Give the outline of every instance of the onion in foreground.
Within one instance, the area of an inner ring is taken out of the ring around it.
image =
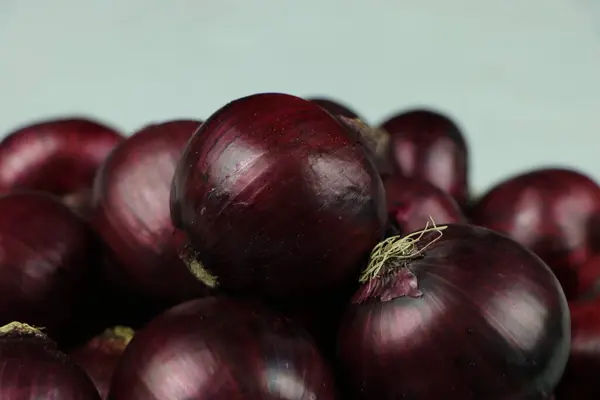
[[[315,104],[300,98],[283,94],[257,94],[233,101],[214,113],[193,136],[186,148],[176,170],[171,193],[171,218],[186,234],[192,249],[188,262],[192,271],[207,284],[232,293],[251,293],[262,297],[303,299],[334,290],[356,277],[371,248],[382,236],[385,223],[385,206],[383,186],[375,166],[357,133],[342,126],[338,120]]]
[[[69,360],[66,355],[58,350],[56,344],[39,330],[28,325],[14,322],[0,328],[0,399],[7,400],[41,399],[46,400],[101,400],[93,384],[84,371]]]
[[[389,238],[374,249],[368,266],[361,278],[363,284],[347,309],[339,335],[339,357],[351,387],[350,398],[383,400],[404,398],[422,400],[452,398],[458,399],[515,400],[548,399],[563,373],[569,352],[569,313],[564,295],[554,275],[537,256],[509,238],[487,229],[468,225],[447,225],[425,229],[402,237]]]
[[[335,396],[332,374],[310,338],[305,332],[286,319],[248,301],[238,301],[226,298],[208,297],[181,304],[169,310],[156,318],[136,334],[126,350],[114,374],[109,400],[274,400],[333,400]]]
[[[130,328],[118,326],[107,330],[101,334],[93,338],[83,345],[69,352],[69,358],[79,366],[84,369],[93,382],[103,400],[107,398],[113,374],[120,359],[128,344],[134,336],[134,331]]]

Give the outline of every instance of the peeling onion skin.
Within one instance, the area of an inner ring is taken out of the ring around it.
[[[85,372],[68,359],[66,355],[58,350],[57,345],[45,335],[39,331],[32,333],[16,329],[9,332],[0,334],[0,399],[5,400],[101,400],[93,384]]]
[[[213,114],[192,137],[178,165],[171,192],[171,213],[173,221],[183,230],[206,270],[217,277],[219,288],[230,293],[252,294],[273,298],[304,298],[334,290],[357,276],[362,262],[383,234],[386,216],[383,186],[373,161],[356,133],[342,126],[337,119],[313,103],[290,95],[269,93],[250,96],[231,102]]]
[[[171,185],[176,165],[188,140],[202,123],[194,120],[175,120],[146,126],[118,145],[99,169],[93,191],[92,211],[90,215],[91,223],[109,249],[112,261],[105,263],[106,273],[110,282],[127,293],[143,296],[156,303],[156,307],[167,307],[206,294],[207,288],[192,275],[181,260],[178,253],[180,233],[176,233],[170,218],[169,198]]]
[[[65,337],[80,302],[84,300],[97,271],[93,263],[96,252],[95,243],[91,232],[85,222],[76,216],[71,210],[52,195],[41,192],[17,192],[0,197],[0,302],[0,325],[16,320],[43,327],[53,339],[61,340]]]
[[[573,299],[579,295],[579,270],[583,263],[597,251],[600,243],[600,187],[588,177],[574,170],[557,168],[545,168],[514,176],[496,185],[482,197],[472,209],[471,218],[472,223],[504,233],[532,250],[549,265],[561,283],[568,299]]]
[[[18,129],[8,134],[0,143],[0,194],[20,189],[27,189],[45,191],[60,196],[68,195],[91,188],[96,170],[116,145],[123,140],[123,136],[114,129],[94,120],[83,118],[63,118],[38,122]]]
[[[405,234],[422,229],[433,220],[436,224],[441,225],[452,223],[466,223],[466,218],[455,200],[446,193],[428,182],[418,178],[411,178],[397,175],[383,177],[384,186],[386,193],[386,199],[388,218],[396,224],[401,233]]]
[[[357,113],[346,106],[337,101],[331,99],[325,98],[310,98],[309,101],[313,102],[331,114],[335,116],[344,116],[350,118],[359,118],[361,119]]]
[[[331,371],[322,358],[310,337],[286,318],[273,313],[248,300],[238,301],[222,297],[209,297],[186,302],[171,309],[156,318],[136,334],[126,350],[115,372],[109,396],[111,400],[334,400],[336,395]]]
[[[507,237],[486,229],[469,225],[447,225],[439,237],[437,232],[426,232],[417,243],[419,249],[429,245],[421,256],[406,261],[406,265],[372,280],[360,288],[344,315],[338,339],[339,359],[346,372],[345,381],[350,383],[349,399],[445,399],[528,400],[549,398],[561,376],[568,358],[570,334],[569,313],[565,297],[555,277],[546,265],[530,251]],[[407,284],[421,293],[406,292]]]
[[[382,123],[381,128],[390,134],[389,151],[390,162],[394,172],[410,177],[416,177],[428,181],[453,197],[463,210],[467,205],[469,200],[468,173],[468,148],[464,137],[457,125],[448,117],[432,110],[420,109],[415,109],[397,115]]]

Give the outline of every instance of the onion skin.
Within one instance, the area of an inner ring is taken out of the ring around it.
[[[385,272],[361,286],[346,311],[339,334],[339,355],[346,372],[346,381],[352,384],[349,398],[364,399],[478,399],[495,400],[548,399],[562,374],[569,354],[569,312],[564,295],[555,277],[546,265],[530,251],[507,237],[483,228],[467,225],[449,225],[433,228],[416,238],[416,249],[423,252],[403,260],[403,264],[387,264]]]
[[[578,301],[570,303],[571,321],[571,351],[569,361],[561,382],[556,391],[556,400],[592,400],[600,398],[600,382],[597,375],[600,368],[600,298],[593,301]]]
[[[396,175],[383,178],[386,195],[388,218],[398,226],[402,235],[422,229],[433,220],[437,224],[442,225],[452,223],[466,223],[466,219],[456,201],[443,191],[424,180]]]
[[[433,184],[452,196],[462,208],[466,207],[469,199],[468,176],[468,151],[467,144],[459,128],[450,118],[432,110],[416,109],[396,115],[381,124],[381,128],[390,134],[389,153],[390,162],[396,174],[420,178]]]
[[[171,213],[173,221],[184,231],[199,260],[216,281],[216,286],[228,293],[251,294],[272,298],[289,298],[302,299],[333,290],[355,278],[370,249],[382,236],[386,218],[383,185],[373,162],[357,134],[341,125],[335,118],[313,103],[290,95],[270,93],[253,95],[231,102],[212,115],[192,137],[178,165],[171,193]]]
[[[308,100],[318,105],[325,110],[331,114],[335,116],[342,116],[354,119],[360,118],[357,113],[346,106],[337,101],[331,99],[323,98],[312,98]]]
[[[118,145],[98,171],[94,187],[93,208],[90,218],[91,223],[109,249],[114,262],[106,263],[107,274],[114,285],[129,293],[146,297],[159,305],[168,307],[183,301],[204,295],[208,289],[190,273],[178,255],[180,233],[176,232],[170,218],[169,200],[171,184],[176,165],[188,140],[202,123],[194,120],[177,120],[146,126]]]
[[[27,189],[45,191],[60,196],[68,195],[91,188],[96,170],[116,145],[122,141],[122,135],[112,128],[95,121],[84,118],[64,118],[40,122],[25,126],[10,133],[0,142],[0,193],[6,193],[20,189]]]
[[[79,218],[66,206],[53,196],[40,192],[17,192],[0,197],[0,294],[0,324],[4,324],[17,320],[45,328],[45,332],[58,340],[63,338],[76,311],[77,305],[85,296],[97,271],[92,263],[96,254],[92,234],[85,222]]]
[[[159,316],[138,332],[127,348],[114,374],[109,399],[114,400],[280,400],[328,400],[336,398],[331,371],[321,357],[309,336],[285,318],[272,313],[254,303],[224,298],[206,297],[178,305]]]
[[[113,374],[119,361],[127,346],[133,337],[134,333],[132,329],[119,326],[105,331],[101,334],[91,339],[84,345],[69,352],[70,359],[83,369],[84,369],[93,382],[102,399],[106,399],[108,395]]]
[[[472,223],[492,229],[505,234],[531,249],[549,265],[561,283],[568,299],[573,299],[579,295],[578,271],[585,261],[598,251],[600,218],[600,187],[588,177],[574,170],[553,168],[547,168],[532,171],[513,177],[498,184],[485,194],[473,208],[471,218]]]
[[[53,400],[101,400],[93,384],[84,371],[69,360],[66,355],[58,350],[56,344],[39,330],[20,324],[11,324],[0,329],[0,399],[5,400],[32,400],[36,399]]]

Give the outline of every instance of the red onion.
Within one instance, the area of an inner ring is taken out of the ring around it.
[[[558,400],[590,400],[600,398],[600,382],[597,375],[600,368],[600,298],[590,302],[580,301],[570,303],[571,321],[571,351],[569,361],[561,382],[556,391]]]
[[[39,330],[25,324],[14,322],[0,328],[0,399],[7,400],[43,399],[48,400],[101,400],[93,384],[83,371],[68,359],[66,355],[59,351],[55,343]]]
[[[335,398],[334,386],[331,372],[309,337],[291,322],[249,301],[238,301],[225,298],[207,297],[178,305],[157,317],[135,335],[125,352],[114,374],[109,399],[114,400],[205,400],[264,400],[268,399],[327,400]]]
[[[587,260],[577,268],[577,288],[575,291],[575,297],[579,299],[587,300],[595,298],[600,294],[600,254],[596,254]]]
[[[90,119],[78,118],[65,118],[45,121],[25,126],[7,135],[0,143],[0,193],[6,193],[18,189],[31,189],[45,191],[61,196],[78,196],[78,192],[91,188],[96,170],[113,148],[122,140],[122,136],[112,128]],[[76,203],[78,207],[84,208],[88,205]]]
[[[597,250],[600,221],[600,187],[588,177],[576,171],[567,169],[539,169],[513,177],[498,184],[482,197],[472,210],[472,222],[508,235],[534,251],[551,267],[561,283],[568,298],[575,298],[578,294],[578,268]]]
[[[466,219],[461,210],[452,197],[428,182],[417,178],[411,178],[397,175],[385,177],[383,181],[386,194],[387,209],[390,220],[397,224],[401,232],[405,234],[422,229],[433,220],[440,224],[459,223],[466,223]]]
[[[268,297],[305,298],[335,289],[356,276],[371,247],[381,238],[385,221],[385,203],[383,186],[373,163],[357,134],[341,125],[337,120],[314,103],[286,94],[258,94],[231,102],[212,115],[192,137],[179,163],[173,182],[171,205],[172,218],[186,234],[194,251],[189,260],[190,267],[200,279],[213,286],[236,293],[252,293]]]
[[[331,114],[335,116],[343,116],[354,119],[360,117],[357,113],[346,106],[337,101],[331,99],[325,98],[312,98],[308,100],[318,105],[325,110]]]
[[[84,345],[75,349],[69,353],[69,357],[78,365],[86,371],[88,375],[92,380],[102,399],[107,398],[113,374],[120,359],[128,344],[134,336],[134,331],[130,328],[118,326],[111,329],[107,329],[101,334],[93,338]]]
[[[452,196],[461,207],[466,207],[468,200],[468,151],[466,142],[461,132],[455,123],[449,118],[434,111],[417,109],[399,114],[385,121],[380,127],[391,135],[389,147],[390,161],[397,173],[412,177],[417,177],[428,181]]]
[[[546,265],[530,251],[507,237],[487,229],[469,225],[447,225],[430,227],[405,236],[388,238],[373,250],[369,264],[361,276],[362,285],[355,295],[344,316],[339,336],[339,355],[354,394],[348,398],[365,399],[458,399],[515,400],[548,399],[562,374],[569,354],[569,313],[564,295],[555,277]]]
[[[137,132],[117,146],[99,169],[94,188],[93,212],[90,217],[91,222],[109,248],[116,262],[106,264],[110,268],[117,267],[118,271],[108,271],[111,280],[128,292],[142,295],[167,306],[202,295],[206,292],[206,287],[191,274],[178,256],[178,234],[174,229],[170,218],[169,201],[170,188],[177,162],[188,140],[201,123],[190,120],[178,120],[148,126]]]
[[[0,325],[16,320],[47,328],[48,333],[55,339],[62,338],[67,330],[78,303],[83,300],[93,276],[94,242],[86,224],[56,198],[49,194],[30,192],[17,192],[0,197],[0,294]]]

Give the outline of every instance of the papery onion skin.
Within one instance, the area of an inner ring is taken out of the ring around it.
[[[110,250],[113,262],[105,264],[110,282],[129,293],[144,296],[159,305],[168,307],[183,301],[206,294],[207,288],[190,273],[179,257],[178,250],[180,234],[175,231],[170,218],[169,200],[171,184],[176,165],[188,140],[202,123],[195,120],[175,120],[149,125],[139,130],[116,147],[99,169],[94,186],[92,211],[90,215],[90,221]]]
[[[159,316],[138,332],[127,348],[114,374],[109,399],[114,400],[280,400],[328,400],[336,398],[331,372],[308,335],[286,318],[273,313],[250,301],[238,301],[222,297],[207,297],[178,305]]]
[[[0,328],[0,396],[1,400],[24,400],[28,399],[59,400],[100,400],[98,393],[88,376],[62,353],[58,349],[56,344],[39,330],[20,324],[12,324]]]
[[[249,96],[231,102],[213,114],[192,137],[180,161],[174,178],[171,196],[171,217],[186,234],[204,267],[215,278],[220,289],[234,293],[249,293],[272,298],[303,298],[333,290],[356,276],[369,251],[382,235],[385,222],[385,203],[382,183],[374,164],[356,133],[342,126],[335,118],[315,104],[291,95],[268,93]]]
[[[450,118],[436,111],[425,109],[413,109],[394,116],[382,123],[380,127],[390,134],[389,153],[390,161],[395,172],[406,176],[420,178],[428,181],[452,196],[462,208],[466,207],[469,199],[468,174],[468,146],[460,129]]]
[[[353,110],[337,101],[327,98],[317,97],[315,98],[310,98],[309,101],[313,102],[331,114],[335,116],[344,116],[350,118],[360,118],[358,114]]]
[[[592,301],[580,301],[570,302],[571,322],[571,351],[566,370],[556,391],[556,400],[592,400],[600,398],[600,382],[598,378],[598,372],[600,368],[600,298]]]
[[[537,256],[511,239],[487,229],[468,225],[447,225],[442,231],[434,229],[422,234],[416,243],[417,249],[424,249],[421,255],[405,261],[404,266],[388,265],[389,270],[361,287],[346,311],[339,334],[339,356],[347,374],[345,381],[351,384],[350,398],[363,399],[477,399],[496,400],[547,399],[563,373],[569,350],[569,313],[564,295],[554,275]]]
[[[0,324],[5,324],[15,320],[23,321],[30,324],[44,327],[46,332],[54,339],[61,340],[66,334],[78,304],[84,299],[97,272],[93,263],[96,255],[95,243],[89,227],[55,196],[41,192],[16,192],[0,197]]]
[[[578,270],[583,263],[596,252],[600,239],[600,187],[591,179],[578,171],[562,168],[543,168],[514,176],[496,185],[485,194],[472,209],[471,218],[472,223],[506,234],[532,250],[548,264],[556,275],[569,299],[578,297]]]
[[[83,345],[69,352],[69,358],[85,371],[93,382],[102,399],[107,398],[113,374],[121,357],[130,341],[133,337],[135,332],[130,328],[118,326],[110,329],[105,330],[102,334],[95,336]]]
[[[46,191],[59,196],[67,195],[91,188],[96,170],[116,145],[122,141],[123,136],[113,128],[93,120],[79,117],[46,120],[22,127],[8,134],[0,143],[0,194],[19,189],[28,189]]]
[[[388,216],[400,229],[401,233],[405,234],[422,229],[433,220],[437,224],[442,225],[452,223],[466,223],[466,218],[455,200],[446,193],[428,182],[418,178],[412,178],[398,175],[383,177],[384,186],[386,193],[386,200]]]

